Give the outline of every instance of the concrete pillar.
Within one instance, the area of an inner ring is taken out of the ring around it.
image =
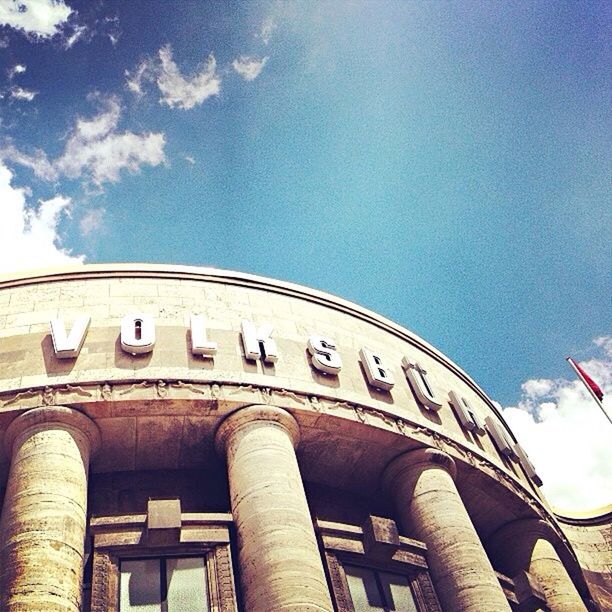
[[[456,471],[455,463],[451,457],[437,449],[419,449],[401,455],[392,461],[385,471],[384,486],[392,495],[401,524],[406,532],[423,541],[428,547],[427,556],[432,579],[443,610],[469,612],[494,612],[509,611],[510,607],[485,551],[461,499],[454,482]]]
[[[237,533],[238,552],[245,611],[254,612],[309,610],[333,611],[332,605],[294,448],[299,441],[299,428],[294,418],[283,409],[271,406],[248,406],[230,415],[221,425],[216,436],[217,449],[227,457],[231,506]]]
[[[557,542],[560,548],[564,546],[552,527],[545,521],[533,518],[514,521],[499,529],[491,538],[491,546],[495,558],[499,558],[500,568],[511,577],[525,570],[536,579],[552,612],[579,612],[587,609],[553,543]],[[568,559],[571,554],[565,549]]]
[[[4,439],[5,449],[11,460],[10,469],[0,525],[0,609],[4,611],[76,612],[80,611],[86,522],[87,478],[90,456],[99,444],[98,427],[84,414],[67,407],[51,406],[29,410],[15,419],[6,430]]]

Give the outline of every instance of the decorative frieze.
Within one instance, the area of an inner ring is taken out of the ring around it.
[[[500,453],[521,464],[528,477],[539,486],[542,482],[523,449],[514,443],[500,421],[487,416],[484,424],[464,396],[454,389],[449,393],[449,403],[461,427],[474,435],[481,436],[488,431]],[[135,312],[124,316],[121,321],[119,343],[121,350],[136,359],[153,351],[156,344],[155,320],[151,315]],[[272,367],[281,357],[273,333],[273,325],[242,319],[240,335],[245,361],[259,361]],[[66,322],[60,318],[49,321],[54,354],[58,360],[77,360],[85,342],[91,322],[91,317],[81,316],[74,320],[68,333]],[[437,412],[443,407],[443,400],[430,379],[427,371],[417,360],[404,356],[401,362],[408,386],[418,403],[425,411]],[[342,370],[342,361],[335,340],[314,333],[307,339],[306,350],[310,367],[328,377],[337,378]],[[396,385],[392,369],[383,356],[362,345],[358,352],[365,380],[369,388],[388,395]],[[213,360],[218,351],[218,344],[208,340],[205,317],[193,313],[190,317],[190,350],[192,354],[206,360]],[[134,389],[153,387],[157,399],[169,398],[168,382],[161,380],[153,381],[148,379],[130,383],[116,392],[121,397],[131,395]],[[268,404],[273,403],[273,395],[280,393],[272,387],[242,385],[229,391],[233,396],[252,389],[261,396],[256,401]],[[42,394],[42,405],[53,405],[58,400],[56,387],[46,386]],[[104,401],[110,401],[112,394],[108,387],[103,387],[100,393]],[[366,423],[366,412],[345,406],[354,410],[359,421]],[[292,394],[293,399],[300,397],[295,392],[284,389],[280,394],[286,399]],[[37,395],[28,389],[18,398]],[[199,393],[206,397],[210,393],[208,389]],[[7,401],[5,405],[19,400],[15,398]],[[262,376],[268,375],[265,367]]]
[[[367,418],[373,427],[382,424],[393,431],[439,449],[469,464],[493,478],[523,500],[538,516],[556,525],[555,519],[526,486],[505,468],[499,467],[478,448],[459,443],[450,436],[391,413],[362,404],[346,402],[323,396],[314,396],[282,388],[261,388],[256,385],[240,385],[236,383],[206,383],[195,380],[176,380],[168,379],[161,381],[143,379],[136,381],[114,381],[83,383],[77,386],[68,384],[33,388],[16,392],[0,394],[0,408],[13,409],[18,405],[22,408],[31,408],[46,405],[44,398],[53,395],[60,404],[83,404],[112,401],[119,398],[123,401],[146,400],[162,400],[158,390],[164,387],[167,391],[166,400],[201,400],[210,402],[207,410],[216,410],[218,402],[225,398],[231,399],[230,404],[243,405],[256,403],[277,404],[300,410],[310,409],[321,414],[332,414],[339,410],[349,410],[362,422]],[[568,541],[561,530],[554,527],[561,540]]]

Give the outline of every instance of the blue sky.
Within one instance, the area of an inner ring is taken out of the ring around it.
[[[490,395],[505,406],[522,406],[541,425],[540,407],[550,396],[531,396],[530,380],[550,380],[549,393],[572,376],[563,358],[567,353],[589,363],[607,385],[612,379],[608,339],[611,334],[610,42],[612,9],[608,2],[305,2],[21,1],[27,10],[16,14],[13,0],[0,0],[0,154],[2,158],[0,194],[11,204],[11,233],[0,247],[0,271],[83,258],[89,262],[139,261],[209,265],[266,275],[322,289],[372,308],[423,336],[467,370]]]

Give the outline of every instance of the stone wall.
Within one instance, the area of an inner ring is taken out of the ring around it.
[[[604,611],[612,609],[612,505],[608,507],[600,512],[566,515],[557,515],[560,524],[570,541],[574,551],[579,561],[593,597]]]
[[[234,594],[228,574],[230,531],[235,530],[242,594],[252,609],[266,609],[265,592],[273,592],[278,609],[294,609],[298,602],[328,611],[332,607],[321,559],[329,561],[327,580],[339,581],[343,545],[322,554],[312,521],[339,526],[341,532],[371,538],[365,525],[386,525],[391,532],[402,530],[397,563],[416,563],[421,601],[474,610],[527,609],[517,597],[514,580],[542,586],[568,609],[590,596],[568,540],[541,496],[534,477],[513,452],[515,439],[492,402],[471,378],[443,354],[411,332],[374,313],[336,297],[299,286],[239,273],[179,267],[112,265],[0,278],[0,431],[6,451],[0,462],[0,498],[5,497],[0,555],[20,570],[16,575],[4,569],[7,609],[16,609],[49,559],[33,556],[29,538],[36,526],[30,506],[18,503],[23,486],[45,496],[44,472],[49,461],[59,461],[61,444],[72,444],[72,470],[57,470],[57,489],[75,487],[82,503],[75,512],[54,497],[54,521],[79,523],[73,534],[58,529],[49,536],[50,545],[74,556],[71,581],[64,594],[54,593],[56,609],[78,609],[80,568],[86,553],[73,538],[93,540],[92,610],[113,610],[120,548],[146,554],[149,502],[159,497],[181,501],[170,532],[213,552],[224,568],[224,585],[215,596],[233,610]],[[151,352],[134,356],[121,347],[120,327],[123,316],[135,314],[154,316],[157,342]],[[85,341],[76,358],[60,359],[55,351],[48,322],[61,317],[69,330],[75,317],[92,317]],[[242,321],[272,325],[279,356],[274,363],[245,355]],[[600,555],[604,531],[569,532],[585,570],[599,576],[609,570],[609,558]],[[312,334],[332,339],[343,362],[339,375],[328,375],[315,368],[307,344]],[[359,353],[364,347],[375,353],[396,381],[390,392],[373,386]],[[192,313],[205,317],[208,340],[218,345],[212,359],[193,354],[189,326]],[[404,359],[427,371],[428,390],[440,403],[432,409],[401,366]],[[469,428],[452,406],[454,393],[475,415]],[[35,595],[47,606],[48,590],[56,587],[54,580]],[[354,542],[346,550],[365,555],[367,545]],[[520,596],[543,601],[536,589]],[[38,452],[44,442],[51,453]]]

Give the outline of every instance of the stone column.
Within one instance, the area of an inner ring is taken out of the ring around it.
[[[0,525],[0,609],[4,611],[75,612],[80,611],[86,522],[87,482],[89,459],[99,444],[99,429],[86,415],[70,408],[59,406],[31,409],[15,419],[6,430],[4,439],[5,449],[11,460],[10,469]]]
[[[500,569],[512,577],[522,571],[526,571],[537,580],[539,586],[546,597],[547,603],[553,612],[579,612],[587,609],[562,560],[553,543],[556,541],[560,547],[565,546],[549,524],[536,518],[513,521],[500,529],[491,537],[491,544],[495,557],[499,558]],[[566,549],[568,558],[571,553]]]
[[[217,449],[225,455],[227,460],[231,506],[238,537],[238,550],[245,610],[253,612],[308,610],[333,611],[332,605],[294,448],[299,440],[299,426],[290,414],[281,408],[270,406],[248,406],[230,415],[221,425],[216,435]]]
[[[494,612],[509,611],[510,607],[485,551],[461,499],[454,482],[456,467],[452,457],[436,449],[419,449],[401,455],[392,461],[385,471],[384,486],[392,495],[401,524],[406,532],[423,541],[428,546],[427,556],[432,579],[443,609],[450,611],[475,612]]]

